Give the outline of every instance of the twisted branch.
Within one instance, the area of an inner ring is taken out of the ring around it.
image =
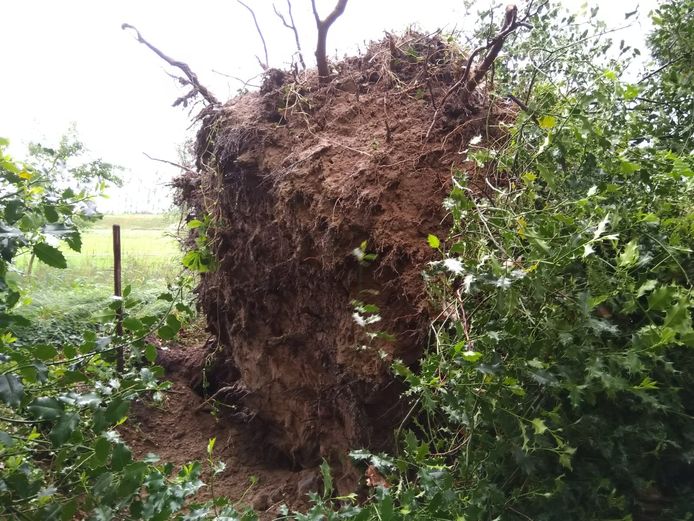
[[[260,65],[263,70],[267,70],[269,62],[267,48],[265,39],[263,34],[258,23],[255,13],[252,8],[245,3],[241,0],[237,0],[238,3],[244,7],[249,11],[251,15],[257,31],[261,39],[264,51],[265,61],[261,61],[257,55],[256,58]]]
[[[211,105],[219,105],[220,103],[214,95],[205,87],[200,83],[197,76],[186,63],[174,59],[166,55],[156,47],[143,38],[141,34],[137,28],[124,22],[121,26],[123,30],[130,29],[135,32],[137,41],[145,45],[158,56],[170,65],[179,69],[185,74],[186,78],[180,77],[175,77],[182,85],[190,85],[192,90],[175,101],[172,105],[175,107],[181,104],[185,107],[190,99],[199,94]]]

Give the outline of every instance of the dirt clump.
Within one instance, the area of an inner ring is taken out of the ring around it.
[[[172,385],[161,403],[135,401],[131,410],[132,419],[119,428],[120,434],[140,459],[151,453],[156,454],[161,460],[172,464],[177,469],[192,461],[203,462],[203,479],[207,484],[195,497],[196,502],[212,499],[210,470],[206,465],[208,440],[215,438],[214,459],[227,465],[223,471],[214,478],[214,492],[216,496],[229,498],[238,508],[253,507],[262,519],[275,519],[282,504],[294,509],[304,510],[308,503],[308,492],[320,490],[321,483],[318,471],[314,469],[299,471],[278,464],[273,455],[263,454],[263,446],[258,443],[260,436],[255,426],[246,422],[232,421],[224,408],[217,409],[217,402],[204,399],[190,387],[190,375],[198,372],[206,354],[202,347],[185,347],[173,345],[160,348],[158,361],[166,370],[166,378]]]
[[[502,124],[514,115],[504,102],[491,103],[481,88],[462,105],[456,95],[445,96],[467,65],[466,58],[450,41],[413,32],[371,44],[365,54],[339,62],[331,84],[320,86],[314,70],[299,78],[280,71],[270,71],[260,91],[239,95],[205,118],[196,143],[197,172],[181,176],[176,182],[180,201],[198,221],[209,215],[213,224],[204,232],[217,268],[202,275],[198,299],[215,339],[207,354],[205,374],[213,392],[223,388],[237,389],[229,399],[262,426],[262,444],[273,447],[295,468],[309,468],[326,458],[333,464],[338,490],[350,490],[357,476],[349,466],[347,452],[354,448],[386,449],[393,444],[393,428],[405,415],[406,405],[400,398],[401,387],[389,369],[394,358],[414,366],[425,347],[429,322],[438,311],[429,306],[421,271],[439,254],[426,243],[429,233],[445,238],[449,224],[443,204],[451,189],[453,170],[468,170],[471,186],[485,187],[465,161],[469,140],[482,134],[482,147],[503,137]],[[359,313],[356,302],[378,307],[379,322],[368,324],[369,313]],[[372,253],[378,255],[368,263],[359,258]],[[444,108],[435,104],[445,98]]]

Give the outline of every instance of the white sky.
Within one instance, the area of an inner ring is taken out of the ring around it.
[[[232,96],[241,85],[213,70],[248,79],[261,71],[253,55],[262,55],[262,47],[248,12],[233,0],[120,0],[116,1],[74,0],[0,0],[0,41],[2,78],[0,82],[0,136],[11,138],[14,153],[21,156],[23,145],[30,141],[54,142],[75,122],[81,139],[97,157],[126,167],[127,187],[113,193],[111,199],[100,206],[105,211],[160,210],[171,204],[163,186],[177,170],[148,160],[142,153],[176,161],[178,147],[190,133],[188,112],[170,106],[185,90],[165,73],[176,72],[119,27],[124,21],[137,27],[146,39],[172,57],[186,62],[221,100]],[[426,30],[469,26],[473,20],[464,18],[463,0],[350,0],[344,15],[331,27],[327,47],[340,55],[355,52],[362,42],[382,37],[384,30],[400,30],[414,23]],[[255,10],[267,41],[271,66],[286,67],[295,48],[291,32],[283,27],[272,11],[272,0],[245,0]],[[646,14],[658,4],[657,0],[599,0],[601,14],[611,27],[624,24],[624,14],[639,5],[643,23],[629,29],[620,37],[636,43],[643,38],[648,27]],[[315,29],[309,0],[293,0],[294,16],[302,37],[305,58],[312,65]],[[336,0],[318,0],[319,11],[324,15],[332,9]],[[568,8],[580,10],[583,0],[563,0]],[[285,0],[274,0],[284,12]]]

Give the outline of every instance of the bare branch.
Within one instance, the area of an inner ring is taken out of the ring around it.
[[[186,63],[174,59],[168,56],[144,39],[138,29],[128,23],[122,23],[122,30],[131,29],[136,33],[136,38],[138,42],[143,44],[151,50],[170,65],[179,69],[184,73],[187,79],[180,77],[176,77],[183,85],[189,85],[193,88],[189,93],[179,98],[174,102],[173,106],[178,106],[180,103],[186,106],[188,101],[199,93],[206,101],[212,105],[219,105],[220,103],[217,99],[207,88],[200,84],[196,74],[190,68]]]
[[[213,72],[222,76],[235,80],[243,85],[242,88],[252,87],[255,88],[259,88],[262,86],[250,82],[257,78],[263,73],[255,75],[247,80],[243,80],[242,78],[226,73],[212,69],[212,73]]]
[[[327,34],[330,27],[344,11],[348,0],[339,0],[333,10],[325,19],[321,20],[317,10],[315,0],[311,0],[312,8],[318,31],[318,39],[315,53],[316,57],[320,83],[323,84],[327,83],[329,79],[329,71],[326,52],[327,40]]]
[[[151,156],[145,152],[142,153],[149,159],[153,161],[162,163],[170,165],[178,168],[187,172],[192,171],[192,168],[187,167],[183,165],[167,160],[154,157]]]
[[[287,22],[284,16],[279,12],[274,3],[273,4],[273,9],[275,13],[280,19],[285,27],[293,31],[294,36],[297,48],[297,52],[299,60],[303,70],[307,69],[306,68],[297,28],[293,17],[291,0],[287,0],[288,14],[290,22]]]
[[[257,31],[261,39],[264,51],[265,61],[261,61],[259,57],[256,57],[260,65],[263,70],[267,70],[269,65],[268,53],[265,39],[263,34],[258,23],[256,16],[252,8],[245,3],[241,0],[237,0],[238,3],[244,7],[250,12],[254,22]]]
[[[539,121],[534,113],[527,105],[527,104],[522,101],[513,94],[509,93],[507,97],[526,113],[532,120],[535,124],[539,125]]]

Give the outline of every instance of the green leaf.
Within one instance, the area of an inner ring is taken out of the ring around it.
[[[639,298],[655,289],[657,285],[657,280],[651,280],[647,281],[640,286],[637,293],[637,297]]]
[[[197,219],[193,219],[187,223],[187,227],[190,229],[193,229],[198,228],[203,225],[203,222]]]
[[[619,256],[618,261],[618,266],[623,267],[628,267],[634,265],[638,261],[639,257],[639,246],[637,240],[631,240],[625,247],[623,251]]]
[[[169,340],[173,339],[176,335],[176,331],[171,328],[170,326],[166,325],[158,329],[157,333],[160,338],[164,340]]]
[[[324,459],[320,466],[320,468],[323,480],[323,498],[327,499],[331,497],[333,493],[333,483],[332,479],[330,465]]]
[[[147,344],[145,348],[145,357],[150,363],[154,363],[156,361],[157,355],[157,350],[155,346],[151,344]]]
[[[122,443],[118,443],[113,447],[111,463],[114,471],[119,471],[132,462],[132,454],[130,450],[126,445]]]
[[[671,305],[677,291],[675,287],[671,286],[661,286],[657,288],[649,295],[648,300],[649,310],[653,310],[660,311],[668,309]]]
[[[181,323],[174,315],[170,314],[166,317],[166,325],[176,332],[177,333],[180,329],[181,327]]]
[[[15,443],[15,440],[7,433],[3,431],[0,431],[0,446],[8,447],[12,447]]]
[[[36,357],[40,360],[45,361],[50,360],[54,358],[58,355],[58,351],[52,346],[48,345],[37,345],[33,347],[33,352]]]
[[[77,252],[81,252],[82,242],[80,233],[78,231],[74,231],[73,233],[67,234],[63,237],[65,241],[72,250]]]
[[[59,447],[65,443],[70,437],[79,424],[80,418],[78,413],[74,412],[72,413],[68,413],[60,417],[49,434],[49,438],[53,444],[54,447]]]
[[[49,266],[64,269],[67,267],[66,259],[60,250],[46,243],[39,243],[34,246],[33,251],[37,258]]]
[[[135,332],[140,331],[143,327],[142,321],[132,317],[128,317],[123,320],[123,326],[128,330]]]
[[[108,458],[110,452],[111,446],[110,442],[104,437],[100,436],[96,440],[93,446],[94,452],[95,464],[98,466],[105,464]]]
[[[105,413],[105,419],[108,424],[112,425],[118,422],[125,417],[128,411],[129,407],[129,403],[121,398],[115,398],[107,407]]]
[[[641,169],[641,165],[631,162],[624,160],[620,162],[620,172],[625,175],[629,175]]]
[[[427,241],[430,247],[434,249],[438,249],[440,246],[440,241],[438,237],[432,234],[428,234]]]
[[[463,352],[462,351],[461,355],[464,360],[470,362],[475,362],[481,358],[482,357],[482,353],[470,350],[467,350]]]
[[[207,452],[208,456],[212,456],[216,440],[216,437],[213,437],[208,440],[207,448]]]
[[[27,408],[34,418],[46,420],[53,420],[58,418],[64,414],[64,406],[54,397],[39,397],[32,401],[30,405]]]
[[[48,205],[47,205],[43,207],[43,211],[46,218],[49,223],[54,223],[58,221],[59,219],[59,215],[57,211],[54,206]]]
[[[664,326],[680,333],[686,333],[692,329],[692,320],[690,308],[685,299],[681,299],[668,310],[664,322]]]
[[[556,126],[557,121],[556,117],[548,115],[546,115],[539,119],[539,126],[543,129],[550,129]]]
[[[21,382],[15,374],[4,374],[0,376],[0,398],[4,403],[13,408],[17,408],[19,407],[24,396],[24,388]]]
[[[629,101],[634,99],[638,96],[639,92],[639,90],[637,86],[632,84],[626,86],[626,88],[623,95],[624,99]]]
[[[531,422],[533,426],[535,434],[541,435],[549,429],[541,418],[536,418],[531,421]]]

